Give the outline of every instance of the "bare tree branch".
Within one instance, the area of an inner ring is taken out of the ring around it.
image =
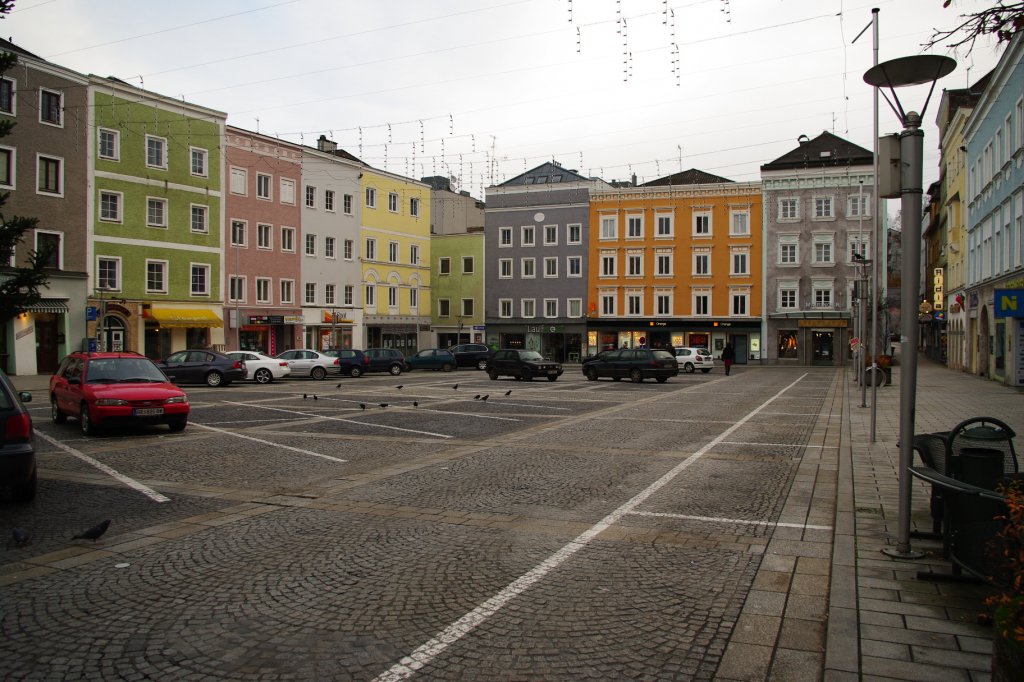
[[[987,35],[995,35],[999,43],[1010,41],[1016,32],[1024,28],[1024,1],[1009,2],[1008,0],[997,0],[995,6],[971,13],[959,15],[961,22],[952,29],[944,30],[934,29],[931,38],[922,46],[929,49],[941,44],[954,49],[967,46],[967,54],[971,53],[978,38]],[[951,5],[952,0],[945,0],[943,6],[947,8]]]

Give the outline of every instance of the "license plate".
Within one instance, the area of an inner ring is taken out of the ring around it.
[[[134,416],[149,416],[160,415],[164,414],[164,408],[136,408],[133,412]]]
[[[552,370],[547,370],[547,374],[552,375],[553,375],[557,374],[557,370],[551,369]]]

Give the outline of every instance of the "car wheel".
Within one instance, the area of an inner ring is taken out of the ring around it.
[[[588,368],[584,373],[587,380],[592,381],[596,381],[598,377],[597,371],[593,368]]]
[[[313,379],[317,380],[321,380],[325,379],[326,375],[326,370],[322,367],[317,366],[312,369],[310,375]]]
[[[549,375],[547,378],[549,382],[553,382],[557,381],[558,377],[557,375]]]
[[[695,372],[695,367],[692,363],[688,362],[684,364],[684,371],[691,374]]]
[[[705,374],[709,373],[711,369],[707,368],[703,368],[705,369],[701,369],[701,372]]]
[[[643,375],[640,369],[634,368],[630,373],[630,378],[631,382],[636,383],[641,383],[643,380]]]
[[[451,363],[444,363],[440,369],[444,372],[450,372],[454,369]]]
[[[38,477],[37,468],[34,467],[29,479],[25,482],[21,484],[12,486],[12,494],[15,500],[20,501],[31,501],[36,495],[38,484]]]
[[[81,411],[79,419],[82,432],[84,436],[91,436],[96,434],[97,429],[92,420],[88,406],[83,403],[81,407]]]
[[[487,363],[486,359],[481,359],[476,362],[476,367],[478,370],[485,371],[487,368]]]
[[[667,382],[668,378],[669,377],[657,377],[656,380],[659,383],[663,383]]]
[[[187,422],[187,417],[180,417],[168,422],[168,426],[172,432],[178,432],[182,431],[186,428]]]
[[[354,366],[349,370],[349,376],[353,378],[357,378],[363,375],[363,371],[360,367]]]
[[[533,375],[531,370],[527,368],[523,368],[521,373],[523,381],[533,381]]]
[[[399,376],[402,372],[402,366],[395,364],[390,366],[389,371],[391,375],[395,376]]]
[[[488,375],[491,380],[497,380],[499,376],[498,372],[494,369],[490,369],[489,371],[488,369]]]
[[[208,386],[212,387],[216,387],[221,386],[224,382],[224,378],[222,374],[216,371],[210,371],[205,377],[205,382]]]
[[[270,370],[263,368],[259,368],[254,374],[254,379],[257,383],[262,384],[267,384],[273,382],[273,376]]]
[[[51,399],[51,418],[54,424],[64,424],[67,419],[67,415],[62,412],[58,406],[55,397]]]

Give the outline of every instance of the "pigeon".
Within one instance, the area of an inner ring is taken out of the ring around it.
[[[91,539],[95,542],[99,538],[106,532],[110,525],[111,521],[107,519],[75,536],[71,539]]]
[[[453,390],[457,390],[459,385],[460,384],[456,384],[452,386]]]
[[[396,388],[399,390],[403,389],[404,385],[398,385]]]
[[[414,401],[413,404],[414,407],[417,407],[418,406],[418,402],[416,401]]]
[[[388,405],[388,403],[381,403],[379,404],[381,408],[386,408]]]
[[[366,404],[364,403],[359,403],[360,408],[364,410],[366,409]]]
[[[336,388],[340,389],[342,384],[340,383],[339,382],[336,386]]]
[[[480,399],[482,403],[483,402],[485,401],[489,398],[489,394],[485,394],[487,395],[483,395]]]
[[[512,392],[511,388],[510,390],[506,391],[505,396],[510,396],[510,395]]]
[[[23,547],[30,543],[31,539],[31,533],[26,529],[19,527],[14,527],[12,530],[12,540],[14,545],[18,547]]]
[[[474,400],[478,400],[482,397],[480,396],[482,395],[478,394],[474,396]]]
[[[302,397],[304,401],[305,400],[306,400],[308,396],[304,393]]]
[[[315,393],[313,396],[313,400],[318,400],[318,397]]]

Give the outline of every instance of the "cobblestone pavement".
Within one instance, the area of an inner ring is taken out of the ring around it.
[[[901,572],[876,551],[886,538],[890,499],[866,500],[864,467],[870,460],[873,490],[895,489],[894,466],[876,445],[872,461],[855,445],[862,427],[841,369],[738,368],[734,375],[684,375],[667,383],[586,382],[572,368],[557,382],[490,381],[479,372],[429,373],[316,382],[309,380],[191,390],[192,422],[180,435],[158,427],[85,439],[73,420],[62,426],[49,424],[44,385],[32,385],[41,471],[40,496],[30,505],[0,502],[0,527],[31,528],[33,543],[0,553],[0,674],[9,679],[471,679],[647,679],[796,680],[880,672],[874,659],[899,660],[886,631],[897,600],[874,571]],[[109,533],[95,543],[67,538],[103,518],[113,519]],[[161,503],[111,477],[96,462],[170,500]],[[921,668],[907,644],[911,672]]]

